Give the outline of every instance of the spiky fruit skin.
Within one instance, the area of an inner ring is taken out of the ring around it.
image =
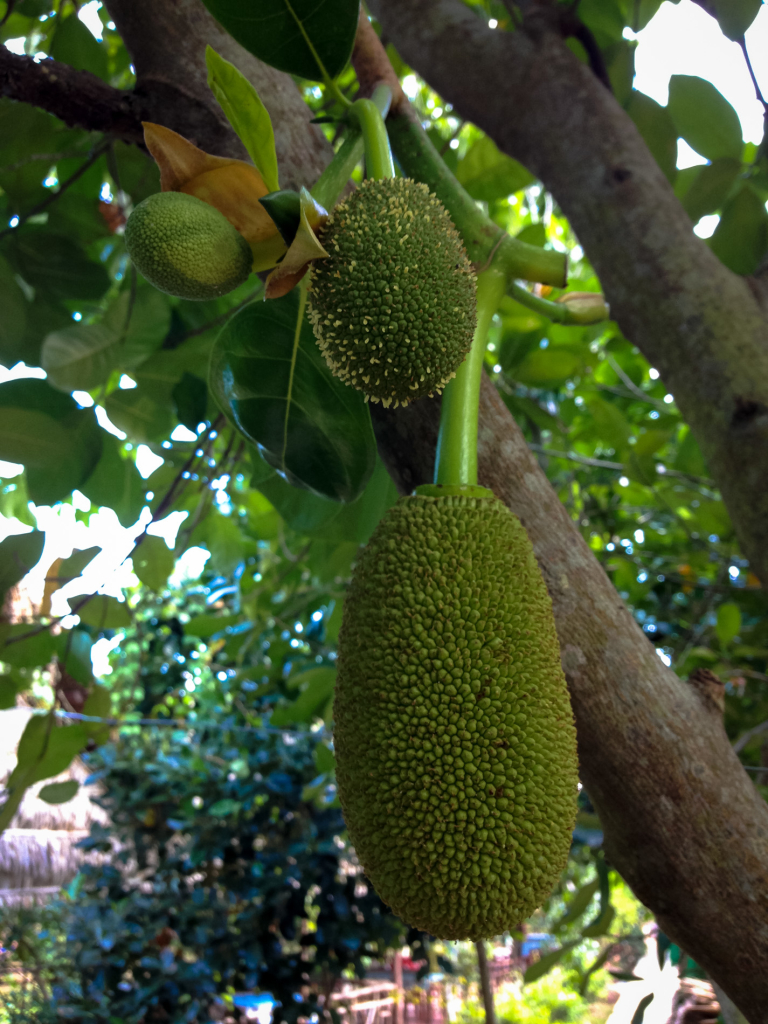
[[[425,185],[409,179],[366,179],[360,188],[343,203],[336,207],[319,236],[330,257],[314,262],[309,294],[309,314],[319,345],[333,374],[363,392],[369,400],[397,406],[443,390],[470,349],[476,318],[476,280],[460,237],[444,207]]]
[[[163,192],[151,195],[134,209],[126,224],[125,237],[128,253],[140,273],[159,290],[178,297],[196,300],[212,299],[228,293],[245,281],[250,272],[253,258],[250,246],[226,218],[214,207],[193,196],[177,192]]]
[[[382,899],[409,924],[444,939],[480,939],[499,935],[529,916],[550,893],[566,861],[575,819],[578,778],[575,727],[562,669],[550,600],[529,540],[518,519],[496,498],[410,496],[399,501],[383,518],[357,564],[345,606],[339,641],[338,675],[334,708],[338,791],[350,837],[364,870]]]

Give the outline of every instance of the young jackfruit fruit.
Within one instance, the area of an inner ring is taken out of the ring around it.
[[[331,257],[314,262],[309,294],[309,315],[320,347],[332,372],[374,401],[396,406],[440,391],[453,376],[469,350],[475,325],[475,277],[459,236],[442,204],[423,184],[407,179],[366,179],[360,188],[334,211],[318,236]]]
[[[218,209],[190,195],[171,191],[152,194],[135,208],[126,224],[125,237],[128,252],[136,267],[145,278],[159,290],[178,297],[196,300],[216,298],[229,292],[245,281],[250,272],[253,258],[250,246]]]
[[[416,495],[401,499],[383,518],[358,562],[344,609],[334,710],[339,795],[350,836],[363,868],[382,899],[408,923],[444,939],[476,939],[498,935],[528,917],[550,893],[566,861],[575,818],[578,775],[574,723],[562,669],[550,600],[529,540],[518,519],[489,490],[486,497]]]

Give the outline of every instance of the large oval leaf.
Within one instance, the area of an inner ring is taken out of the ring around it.
[[[324,80],[323,69],[333,78],[342,71],[350,57],[358,20],[359,0],[248,0],[204,0],[205,6],[238,42],[261,60],[283,71],[312,80]]]
[[[695,150],[710,161],[725,157],[740,159],[743,146],[741,125],[738,114],[712,83],[696,76],[674,75],[670,78],[668,111],[680,136]]]
[[[330,373],[316,345],[311,326],[304,315],[299,323],[300,305],[298,289],[279,299],[253,303],[234,316],[222,330],[212,352],[209,384],[223,411],[250,442],[257,446],[263,458],[294,486],[299,486],[336,501],[352,502],[362,493],[375,467],[376,449],[369,411],[360,393],[336,380]]]

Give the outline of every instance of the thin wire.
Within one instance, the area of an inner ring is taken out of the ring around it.
[[[206,729],[216,729],[224,731],[251,732],[279,735],[306,736],[307,732],[284,729],[268,726],[237,726],[215,721],[193,722],[183,719],[162,719],[158,718],[130,719],[109,718],[89,715],[57,709],[53,712],[56,717],[70,720],[125,728],[137,726],[162,727],[172,727],[185,730],[200,731]],[[40,709],[34,709],[32,714],[37,715],[50,713]]]

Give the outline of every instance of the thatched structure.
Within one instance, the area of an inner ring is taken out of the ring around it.
[[[53,781],[63,781],[74,778],[83,783],[89,772],[77,758],[69,769],[54,779],[47,779],[36,784],[27,792],[11,825],[0,837],[0,904],[40,900],[57,891],[74,877],[84,856],[74,845],[87,834],[92,821],[106,821],[105,813],[91,802],[87,787],[81,786],[74,798],[65,804],[51,805],[41,800],[38,795],[41,788]],[[3,795],[2,788],[15,764],[18,742],[32,712],[27,706],[0,711],[0,801]]]

